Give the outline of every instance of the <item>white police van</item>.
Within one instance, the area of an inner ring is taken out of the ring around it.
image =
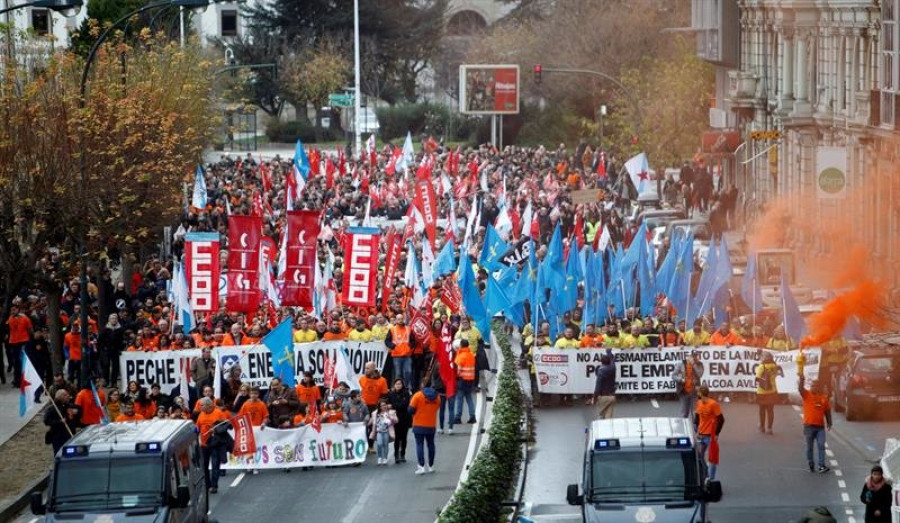
[[[207,523],[208,496],[195,424],[185,420],[149,420],[89,426],[75,436],[56,454],[45,503],[41,492],[32,493],[31,510],[35,515],[46,515],[45,522],[105,521]]]
[[[610,522],[703,523],[707,521],[707,502],[719,502],[722,496],[721,484],[717,481],[707,481],[707,467],[695,448],[695,437],[689,420],[681,418],[647,418],[597,419],[587,430],[581,495],[577,484],[568,485],[567,500],[571,505],[581,505],[583,521],[587,523]]]

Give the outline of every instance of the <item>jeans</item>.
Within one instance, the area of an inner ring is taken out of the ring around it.
[[[220,475],[220,471],[222,456],[226,456],[224,447],[215,447],[211,448],[207,446],[201,446],[204,468],[204,472],[206,483],[209,488],[218,488],[218,480]],[[212,469],[210,472],[210,465]]]
[[[442,431],[444,427],[445,409],[448,413],[447,419],[450,427],[451,431],[454,425],[455,409],[455,395],[448,398],[445,394],[441,394],[441,402],[439,410],[439,426]]]
[[[388,457],[390,445],[390,436],[389,432],[385,431],[386,432],[378,432],[376,435],[376,450],[378,459],[387,459]]]
[[[468,407],[470,419],[475,419],[475,404],[472,392],[474,387],[474,381],[466,381],[458,378],[457,382],[455,423],[462,423],[461,419],[464,405],[464,400]]]
[[[682,393],[679,397],[681,418],[692,419],[695,405],[696,401],[696,396],[692,394],[688,393]]]
[[[413,427],[413,433],[415,438],[416,444],[417,461],[419,466],[424,466],[425,464],[424,446],[427,444],[428,450],[428,465],[433,467],[435,454],[435,429],[432,427]]]
[[[698,441],[700,448],[699,450],[701,458],[705,460],[706,458],[706,453],[710,445],[711,440],[711,436],[707,435],[698,435]],[[717,464],[708,463],[708,479],[712,481],[716,479]]]
[[[12,373],[12,383],[18,387],[20,376],[22,372],[21,359],[21,350],[24,344],[20,343],[8,344],[6,348],[7,364]]]
[[[394,379],[402,378],[407,388],[413,391],[413,383],[412,362],[410,357],[394,357],[393,360]]]
[[[818,467],[825,467],[825,444],[826,438],[825,427],[817,426],[804,425],[804,433],[806,444],[806,454],[808,464],[811,468],[814,464],[813,442],[815,441],[818,452]]]

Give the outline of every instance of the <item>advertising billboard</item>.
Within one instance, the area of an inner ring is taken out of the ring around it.
[[[460,65],[460,112],[467,114],[519,114],[519,65]]]

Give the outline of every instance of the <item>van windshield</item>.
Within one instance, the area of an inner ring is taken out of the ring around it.
[[[133,459],[108,459],[64,460],[58,462],[55,473],[53,496],[53,506],[56,511],[123,510],[160,505],[163,486],[163,462],[161,456]]]
[[[700,486],[697,454],[693,451],[639,451],[612,451],[594,452],[592,457],[591,483],[589,493],[591,503],[626,503],[673,502],[698,499],[701,490]]]

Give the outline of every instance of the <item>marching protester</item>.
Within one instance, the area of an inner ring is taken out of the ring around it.
[[[377,462],[378,465],[386,465],[388,461],[389,445],[392,440],[395,440],[395,427],[398,422],[397,414],[391,404],[385,399],[380,399],[378,405],[377,412],[373,418],[370,437],[376,440]],[[400,461],[395,449],[395,459],[396,463],[400,463]]]
[[[707,456],[707,451],[713,452],[710,447],[714,448],[717,455],[717,439],[724,425],[725,419],[720,406],[718,402],[709,396],[709,387],[701,384],[698,388],[698,398],[695,409],[694,420],[695,432],[697,432],[700,455],[709,460],[709,480],[715,480],[718,462],[718,457]]]
[[[805,377],[801,374],[798,378],[798,387],[802,400],[804,434],[806,445],[806,455],[809,472],[827,473],[830,469],[825,462],[826,454],[825,450],[826,430],[832,430],[832,420],[830,407],[828,399],[823,393],[822,387],[819,381],[814,381],[808,391],[805,387]],[[815,467],[813,447],[814,443],[818,452],[818,467]]]
[[[403,382],[401,378],[396,378],[388,395],[387,399],[397,418],[393,426],[394,432],[394,451],[395,463],[406,463],[406,455],[408,432],[411,427],[412,421],[412,417],[409,412],[409,404],[411,400],[411,396],[408,389]],[[443,404],[444,398],[441,397],[441,410],[443,410]],[[443,425],[443,419],[440,424]]]
[[[884,476],[883,468],[879,465],[872,466],[872,468],[869,476],[864,483],[860,496],[860,500],[865,506],[865,523],[889,523],[891,520],[891,508],[893,503],[892,494],[892,485]]]
[[[83,409],[74,403],[68,390],[60,389],[54,393],[51,407],[45,410],[43,421],[48,428],[45,438],[45,444],[52,445],[54,457],[66,442],[83,426],[81,419]]]
[[[441,400],[437,393],[428,383],[424,381],[422,389],[416,392],[412,397],[409,404],[408,410],[412,416],[412,429],[415,440],[418,466],[414,473],[418,475],[434,472],[433,468],[435,456],[435,427]],[[425,448],[426,444],[428,452],[426,463]]]
[[[759,423],[758,428],[759,432],[771,435],[773,434],[774,413],[774,407],[778,400],[777,379],[779,370],[772,353],[768,351],[764,353],[762,361],[757,367],[756,372],[756,401],[758,405],[759,413]]]
[[[611,419],[614,414],[616,399],[616,368],[615,359],[611,349],[607,348],[605,353],[601,358],[601,364],[596,371],[596,379],[594,393],[594,400],[598,406],[599,416],[600,419]]]
[[[454,420],[454,424],[462,424],[463,402],[467,405],[469,413],[468,423],[472,424],[476,422],[475,404],[473,397],[473,393],[476,386],[476,358],[469,349],[469,339],[463,338],[459,340],[459,347],[454,361],[457,371],[456,395],[455,399],[457,407]]]
[[[675,390],[679,400],[681,411],[681,417],[688,419],[692,419],[697,396],[697,389],[699,388],[704,371],[704,367],[699,357],[699,352],[696,350],[692,350],[689,356],[676,365],[673,375],[673,380],[675,384]]]
[[[201,448],[205,478],[210,493],[217,493],[220,474],[220,466],[224,458],[224,454],[228,449],[228,442],[230,438],[227,433],[228,415],[223,411],[216,408],[213,401],[209,398],[201,398],[200,403],[201,411],[197,419],[196,423],[200,436]]]

